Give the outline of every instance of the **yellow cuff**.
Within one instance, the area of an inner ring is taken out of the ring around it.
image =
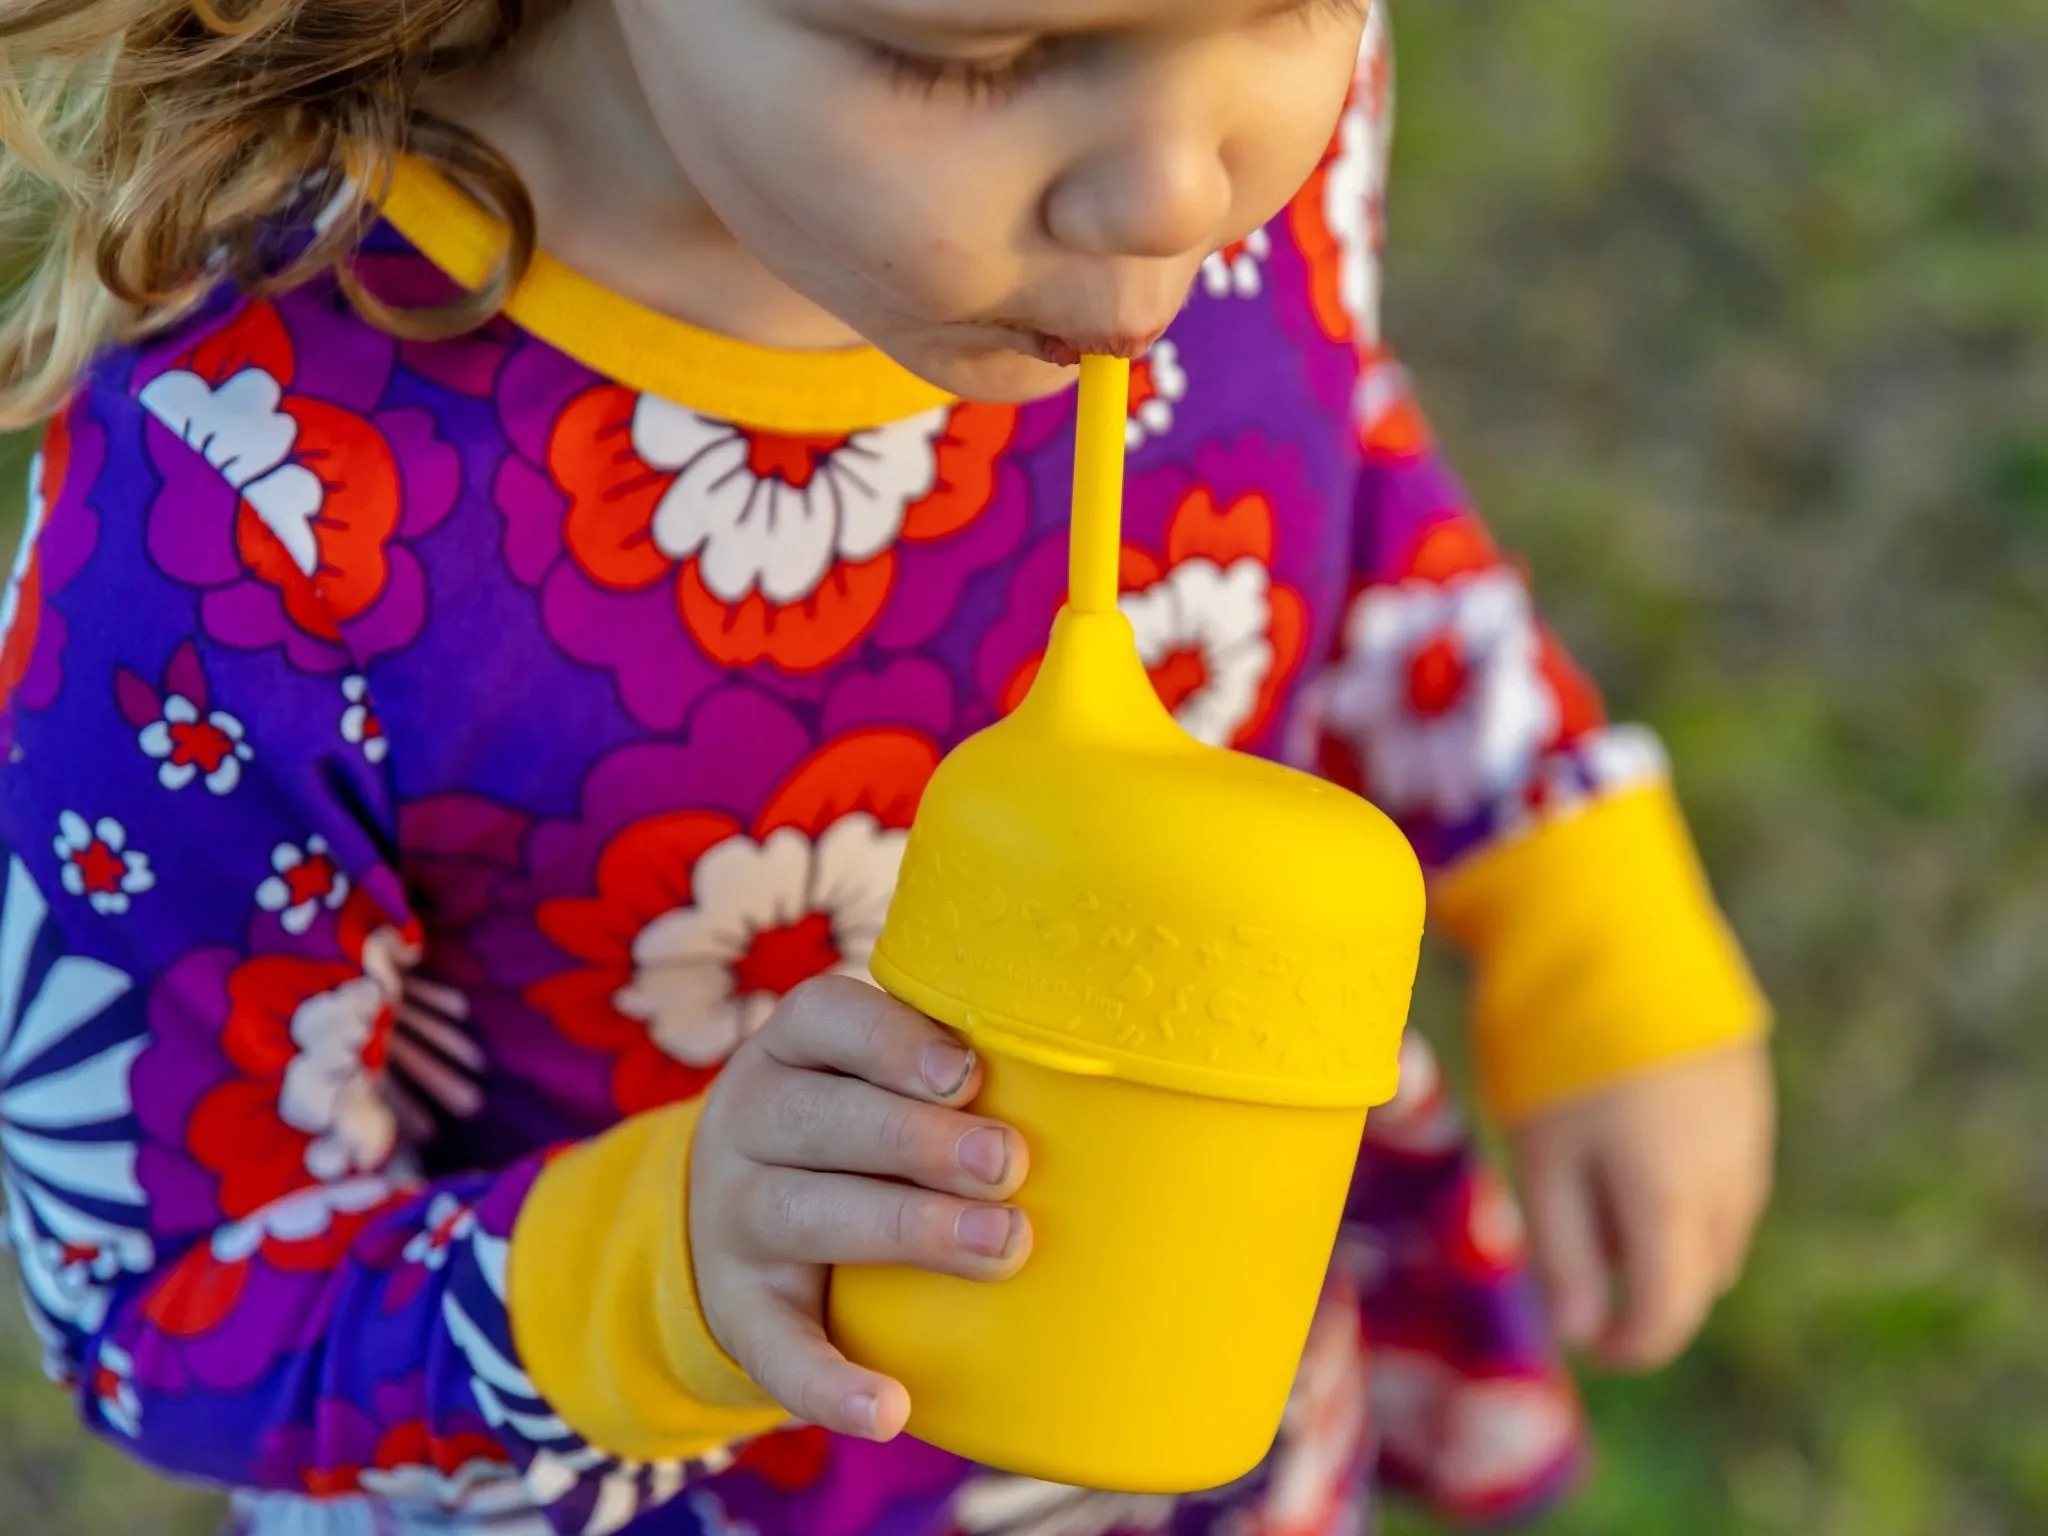
[[[1454,866],[1436,880],[1431,893],[1435,915],[1475,960],[1474,1022],[1482,1095],[1493,1114],[1508,1123],[1668,1062],[1759,1035],[1769,1027],[1769,1006],[1715,903],[1675,798],[1662,782],[1625,791]]]
[[[513,1336],[528,1373],[551,1406],[579,1435],[603,1451],[628,1460],[690,1459],[775,1428],[788,1419],[718,1348],[697,1301],[685,1213],[689,1152],[702,1102],[694,1101],[638,1116],[552,1160],[531,1190],[515,1226],[509,1258],[509,1306]]]

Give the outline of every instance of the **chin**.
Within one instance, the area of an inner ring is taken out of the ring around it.
[[[1058,366],[1016,351],[984,346],[967,347],[915,343],[885,348],[895,360],[927,382],[960,398],[999,404],[1022,404],[1056,394],[1072,385],[1078,377],[1078,369]]]

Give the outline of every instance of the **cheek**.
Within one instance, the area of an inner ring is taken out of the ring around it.
[[[1236,140],[1239,200],[1247,229],[1264,223],[1290,201],[1317,168],[1335,133],[1355,71],[1356,44],[1320,47],[1311,54],[1247,73],[1245,78],[1266,81],[1267,88],[1244,97]]]
[[[934,135],[927,131],[922,142],[905,142],[893,135],[837,137],[819,150],[820,158],[781,190],[793,219],[825,257],[904,315],[924,319],[965,319],[979,317],[1017,291],[1023,266],[1021,243],[1031,205],[1024,176],[1006,175],[999,152],[980,157],[934,146]]]

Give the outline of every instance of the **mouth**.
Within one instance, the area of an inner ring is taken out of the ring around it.
[[[1087,333],[1060,335],[1022,325],[1002,324],[997,327],[1009,348],[1061,368],[1077,368],[1084,356],[1094,355],[1136,360],[1142,358],[1164,334],[1164,327],[1148,333]]]

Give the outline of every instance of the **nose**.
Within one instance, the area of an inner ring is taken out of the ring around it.
[[[1220,134],[1195,122],[1139,126],[1077,160],[1048,188],[1042,212],[1046,232],[1058,246],[1089,256],[1162,259],[1207,254],[1226,225],[1233,206],[1233,186]]]

